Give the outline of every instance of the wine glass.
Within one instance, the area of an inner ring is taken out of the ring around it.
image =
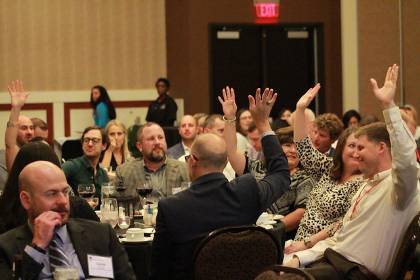
[[[109,223],[113,228],[117,225],[118,221],[118,207],[117,200],[114,198],[106,198],[102,200],[101,209],[101,222],[104,223]]]
[[[153,189],[148,183],[145,183],[141,185],[137,187],[136,186],[136,191],[137,191],[142,200],[142,205],[146,205],[146,197],[152,193]]]
[[[79,184],[78,187],[78,192],[80,197],[87,199],[91,198],[95,193],[96,189],[94,184]]]
[[[112,182],[104,182],[106,183],[102,183],[101,190],[101,200],[105,199],[110,198],[110,194],[111,196],[115,189],[115,188]]]

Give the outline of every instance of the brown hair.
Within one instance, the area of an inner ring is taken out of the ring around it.
[[[333,142],[338,139],[343,130],[344,126],[342,122],[338,117],[338,116],[332,113],[326,113],[320,115],[316,118],[314,122],[318,129],[325,129],[329,134],[330,138]]]
[[[102,145],[107,144],[107,135],[106,135],[104,130],[98,126],[88,126],[90,127],[86,127],[82,134],[80,141],[83,142],[83,141],[85,134],[92,130],[99,130],[101,135],[102,141]]]
[[[150,127],[154,125],[156,125],[160,127],[161,127],[160,125],[154,122],[148,122],[143,125],[144,126],[139,127],[138,131],[137,132],[137,142],[140,142],[143,136],[143,132],[144,128]]]
[[[294,143],[294,138],[293,140],[294,134],[292,125],[287,127],[285,127],[277,129],[275,133],[276,133],[278,139],[281,145],[285,144]]]
[[[344,164],[342,156],[343,151],[346,145],[346,142],[349,136],[357,131],[357,128],[355,128],[349,127],[340,135],[338,139],[335,153],[333,159],[333,167],[332,167],[330,172],[330,176],[336,180],[340,179],[343,172],[344,166]]]
[[[218,119],[223,120],[223,119],[222,115],[218,114],[212,114],[208,116],[205,121],[203,127],[206,128],[213,128],[214,125],[216,120]]]
[[[377,122],[361,127],[356,131],[355,136],[357,139],[361,136],[365,136],[367,137],[369,141],[375,142],[377,143],[384,142],[387,146],[389,149],[391,146],[390,139],[388,131],[387,131],[385,123],[381,122]]]

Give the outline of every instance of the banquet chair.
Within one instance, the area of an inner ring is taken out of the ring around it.
[[[253,279],[266,268],[280,262],[280,247],[274,236],[270,232],[263,228],[253,225],[248,226],[240,226],[228,227],[216,230],[212,232],[200,242],[196,249],[194,256],[194,279],[199,280],[233,279],[238,280],[246,280]]]
[[[416,247],[420,239],[420,211],[413,219],[406,231],[402,239],[402,243],[397,251],[396,257],[392,266],[391,273],[387,279],[391,280],[400,280],[404,279],[405,274],[409,271],[410,267],[414,260],[415,253]]]
[[[312,275],[311,275],[303,270],[296,268],[288,267],[280,265],[274,265],[269,269],[260,274],[255,280],[260,280],[291,279],[316,280],[315,279]],[[276,276],[272,274],[268,274],[264,275],[267,271],[272,271],[274,272]],[[280,276],[283,275],[283,277]]]

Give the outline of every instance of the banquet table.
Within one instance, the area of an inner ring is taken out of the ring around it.
[[[149,279],[151,266],[152,245],[152,241],[145,241],[143,242],[122,242],[123,245],[128,255],[130,261],[133,267],[137,280]],[[279,243],[280,247],[281,258],[283,258],[283,251],[284,237],[285,227],[282,222],[278,222],[277,224],[273,225],[273,228],[269,230],[274,236]]]

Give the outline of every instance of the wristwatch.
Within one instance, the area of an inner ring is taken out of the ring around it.
[[[306,247],[306,248],[310,248],[312,247],[312,243],[310,237],[308,237],[303,240],[304,244]]]
[[[43,254],[46,254],[47,251],[44,249],[38,246],[34,243],[33,243],[29,246],[31,247],[37,251]]]

